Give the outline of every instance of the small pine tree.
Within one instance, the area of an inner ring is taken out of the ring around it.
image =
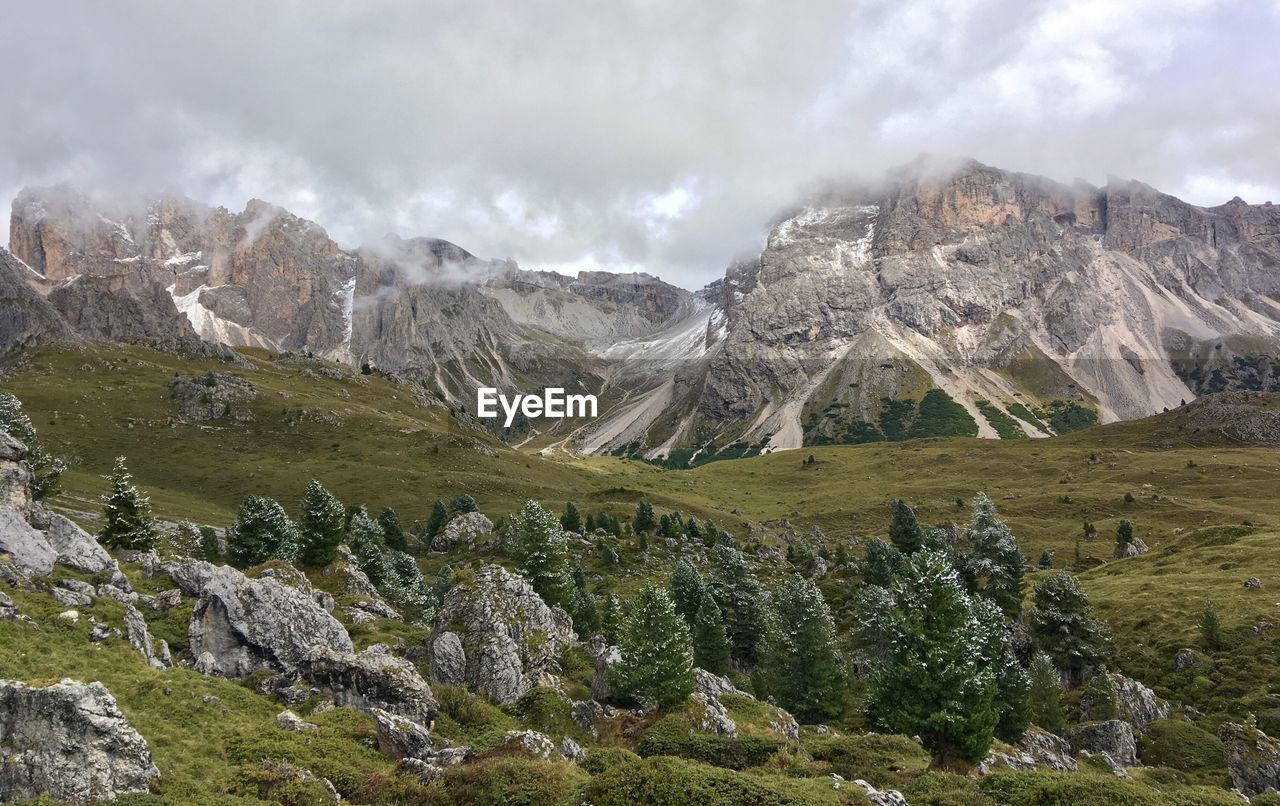
[[[648,537],[648,532],[640,532],[637,541],[637,548],[642,553],[647,552],[649,546]]]
[[[848,565],[851,559],[848,551],[844,543],[842,542],[837,545],[833,559],[836,566],[844,566]]]
[[[723,675],[728,673],[731,647],[725,629],[721,612],[710,592],[705,591],[692,622],[692,640],[695,666],[718,675]]]
[[[705,584],[697,570],[689,560],[682,558],[675,563],[670,579],[669,592],[678,613],[692,626],[706,589]]]
[[[903,501],[899,499],[894,501],[893,511],[889,534],[892,545],[903,555],[908,557],[923,548],[923,532],[918,522],[914,511]]]
[[[513,518],[521,561],[521,572],[548,605],[568,605],[572,589],[567,543],[563,529],[555,515],[534,501],[529,500]]]
[[[692,647],[689,627],[676,611],[666,591],[652,586],[647,586],[640,591],[625,622],[619,642],[621,658],[610,671],[610,688],[625,697],[651,700],[662,706],[675,704],[687,698],[694,690]]]
[[[1030,668],[1030,689],[1029,693],[1030,719],[1033,724],[1051,733],[1060,734],[1066,729],[1066,723],[1062,701],[1062,689],[1060,676],[1050,657],[1045,652],[1036,652],[1033,656]]]
[[[871,676],[867,699],[868,714],[875,724],[892,732],[920,736],[933,755],[933,767],[949,768],[961,760],[969,764],[985,758],[1000,718],[998,672],[1007,659],[1007,641],[999,609],[987,598],[970,595],[944,553],[927,550],[918,553],[886,596],[868,597],[865,621],[884,651]]]
[[[477,502],[472,496],[465,494],[453,497],[449,502],[448,509],[451,514],[463,514],[477,511]]]
[[[782,705],[801,719],[815,721],[838,716],[843,709],[843,663],[834,621],[829,608],[812,580],[793,574],[782,581],[774,593],[774,613],[766,638],[765,663],[769,687]]]
[[[1016,538],[1007,525],[997,517],[994,503],[983,493],[979,493],[974,502],[971,520],[963,536],[967,548],[961,561],[963,574],[970,590],[994,601],[1006,615],[1015,616],[1022,610],[1026,559],[1018,547]]]
[[[1202,646],[1207,650],[1211,651],[1219,649],[1222,643],[1221,636],[1221,627],[1219,617],[1214,604],[1211,600],[1206,599],[1202,608],[1199,620],[1199,630]]]
[[[323,567],[332,563],[336,556],[337,547],[345,536],[346,511],[342,504],[317,481],[313,480],[309,484],[303,497],[299,525],[301,536],[301,548],[299,560],[302,564],[312,567]]]
[[[1046,549],[1040,556],[1038,563],[1039,569],[1051,569],[1053,564],[1053,559],[1051,554]]]
[[[733,656],[746,666],[757,661],[766,624],[766,606],[763,592],[758,581],[747,565],[740,551],[730,546],[718,545],[714,548],[715,563],[708,586],[722,613],[726,630],[731,643]]]
[[[352,515],[346,538],[347,544],[362,570],[376,588],[381,589],[391,580],[391,574],[384,558],[386,547],[384,543],[384,533],[382,527],[370,517],[362,506]]]
[[[607,642],[611,645],[615,645],[619,642],[625,618],[625,613],[620,597],[614,593],[610,593],[604,599],[604,605],[600,614],[601,630]]]
[[[388,549],[404,552],[408,551],[407,539],[397,514],[391,507],[385,507],[378,515],[378,523],[382,531],[383,541]]]
[[[595,532],[597,528],[595,517],[592,513],[588,513],[585,520],[585,529],[588,534]]]
[[[566,503],[564,512],[560,519],[561,525],[565,532],[576,533],[581,529],[583,524],[577,505],[571,501]]]
[[[1056,667],[1065,671],[1073,682],[1082,681],[1093,668],[1106,661],[1110,653],[1109,635],[1104,625],[1094,617],[1087,596],[1075,578],[1063,570],[1046,574],[1037,584],[1028,622],[1033,645],[1050,657]]]
[[[894,580],[906,564],[900,552],[890,544],[878,538],[870,538],[864,547],[863,579],[866,584],[887,588],[891,586]]]
[[[642,500],[637,505],[635,514],[632,524],[632,529],[635,534],[643,534],[653,530],[657,524],[652,506],[647,500]]]
[[[1097,530],[1093,523],[1086,517],[1083,522],[1082,536],[1084,540],[1091,540],[1097,537]]]
[[[701,530],[695,518],[691,516],[687,521],[685,525],[686,533],[690,539],[701,540],[702,535]]]
[[[272,499],[262,496],[251,496],[242,502],[236,520],[227,530],[228,560],[236,568],[245,568],[263,563],[275,558],[291,562],[296,561],[300,540],[298,529],[281,505]]]
[[[110,491],[102,497],[104,526],[99,538],[101,543],[109,549],[147,550],[155,546],[159,535],[148,499],[132,483],[132,477],[127,468],[125,456],[116,458],[113,471],[105,476],[110,486]]]
[[[585,575],[580,565],[576,565],[571,575],[573,588],[570,596],[569,611],[573,621],[574,629],[580,639],[586,639],[598,632],[600,628],[600,619],[595,600],[591,595],[587,586]]]
[[[428,537],[435,537],[442,531],[448,520],[448,511],[444,502],[440,500],[436,500],[433,504],[430,516],[426,524],[426,532]]]
[[[28,452],[25,459],[32,472],[30,488],[33,499],[41,500],[51,497],[60,491],[62,474],[66,469],[66,465],[47,450],[39,438],[32,422],[24,410],[19,399],[10,393],[0,393],[0,429],[24,444]]]
[[[1123,519],[1118,522],[1116,533],[1116,542],[1118,547],[1123,548],[1133,543],[1133,528],[1131,522],[1125,519]]]
[[[199,527],[199,548],[201,558],[208,562],[216,564],[223,562],[223,547],[216,529],[207,525]]]

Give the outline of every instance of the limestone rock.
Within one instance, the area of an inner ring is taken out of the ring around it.
[[[57,554],[57,562],[79,572],[93,574],[115,567],[115,562],[97,540],[69,519],[55,513],[47,513],[42,520],[41,527],[44,531],[47,541]]]
[[[252,421],[252,412],[247,404],[258,397],[257,387],[249,381],[234,376],[210,371],[204,375],[191,377],[176,377],[167,383],[167,388],[181,416],[191,421],[202,422],[226,418],[241,422]]]
[[[310,684],[328,691],[337,705],[367,711],[378,709],[423,724],[429,724],[439,710],[439,706],[428,685],[411,662],[393,655],[385,645],[375,644],[358,654],[322,646],[313,647],[303,655],[296,667],[299,675]]]
[[[592,699],[599,702],[608,701],[610,692],[609,679],[609,673],[613,666],[621,661],[621,649],[616,646],[608,646],[596,655],[596,663],[591,690]]]
[[[875,806],[907,806],[907,800],[901,793],[895,790],[880,791],[863,779],[855,779],[853,783],[865,793],[869,802]]]
[[[139,609],[132,603],[126,603],[125,608],[125,635],[131,646],[152,666],[156,668],[165,668],[166,664],[156,651],[152,637],[148,629],[145,618]]]
[[[441,532],[432,540],[432,549],[441,552],[447,552],[460,545],[471,547],[481,538],[493,533],[493,525],[489,518],[478,512],[469,512],[459,514],[450,520]]]
[[[1247,796],[1252,797],[1266,792],[1280,791],[1280,741],[1267,735],[1251,724],[1224,723],[1219,729],[1218,734],[1224,745],[1224,753],[1227,767],[1235,787]]]
[[[1068,737],[1074,752],[1106,753],[1121,765],[1126,767],[1138,765],[1135,740],[1133,730],[1129,723],[1118,719],[1080,725],[1071,729]]]
[[[87,607],[91,605],[95,599],[95,589],[90,585],[79,580],[71,579],[62,579],[50,592],[54,599],[64,606],[70,608]]]
[[[477,571],[472,581],[461,583],[449,591],[437,614],[433,633],[428,639],[429,665],[433,677],[441,682],[463,682],[502,704],[510,704],[552,674],[559,672],[559,658],[576,639],[570,617],[558,607],[548,607],[524,579],[498,566],[487,566]],[[442,638],[446,633],[456,633],[456,639]]]
[[[695,691],[690,697],[691,712],[697,729],[703,732],[712,733],[733,738],[737,736],[736,722],[729,716],[726,708],[717,698]]]
[[[573,739],[568,736],[564,736],[561,741],[560,748],[560,753],[565,759],[581,765],[586,761],[586,754],[582,747]]]
[[[0,429],[0,507],[9,507],[19,512],[27,512],[31,504],[30,487],[33,477],[29,466],[23,461],[27,455],[28,451],[25,445],[4,431]]]
[[[87,684],[67,679],[45,688],[33,688],[16,681],[0,681],[0,801],[34,798],[45,792],[56,799],[77,804],[88,804],[134,792],[147,792],[152,781],[159,776],[146,741],[129,725],[109,691],[100,682]]]
[[[73,339],[74,335],[51,304],[31,286],[31,281],[43,281],[43,277],[22,262],[6,249],[0,248],[0,352],[18,348],[32,347],[56,341]]]
[[[1196,657],[1195,649],[1187,648],[1182,648],[1175,654],[1174,661],[1174,668],[1177,670],[1183,670],[1189,668],[1195,663]]]
[[[302,732],[315,729],[318,726],[306,722],[294,712],[290,710],[286,710],[277,715],[277,725],[282,729],[295,732]]]
[[[992,751],[985,760],[977,766],[978,775],[985,775],[1005,768],[1020,771],[1029,771],[1041,767],[1057,771],[1075,771],[1078,766],[1076,760],[1072,757],[1070,743],[1054,734],[1034,729],[1025,732],[1014,753],[1007,753]]]
[[[374,719],[377,731],[378,750],[389,758],[396,760],[407,758],[412,758],[428,761],[432,760],[433,743],[427,729],[415,721],[375,708],[369,711]]]
[[[1169,704],[1160,698],[1149,688],[1138,681],[1113,673],[1112,678],[1115,684],[1117,693],[1117,703],[1121,717],[1130,723],[1137,732],[1145,732],[1153,721],[1168,718],[1170,711]]]
[[[1141,538],[1134,537],[1131,541],[1123,545],[1118,545],[1115,550],[1114,555],[1115,559],[1122,559],[1136,557],[1146,553],[1150,550],[1147,545]]]
[[[340,653],[351,653],[354,647],[344,627],[305,593],[271,579],[249,579],[235,569],[198,562],[177,569],[173,578],[184,590],[197,592],[199,597],[188,629],[190,649],[203,673],[235,679],[243,678],[259,668],[293,673],[314,649],[330,649]]]
[[[557,750],[555,745],[549,737],[539,732],[530,730],[522,731],[508,731],[505,736],[503,744],[520,748],[531,755],[548,761]]]
[[[9,506],[0,506],[0,554],[7,554],[17,568],[28,573],[40,576],[46,576],[52,572],[57,556],[56,551],[51,547],[44,534],[30,526],[20,512]]]
[[[736,688],[728,678],[716,675],[698,667],[694,667],[693,672],[695,683],[695,691],[702,693],[710,697],[718,698],[724,695],[734,695],[748,697],[754,699],[753,695]]]

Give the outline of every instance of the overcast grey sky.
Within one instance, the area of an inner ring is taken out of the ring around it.
[[[968,155],[997,166],[1101,183],[1108,174],[1137,178],[1196,203],[1280,200],[1280,94],[1276,90],[1280,0],[945,0],[670,2],[514,0],[507,2],[174,2],[41,0],[7,5],[0,40],[0,192],[11,197],[21,185],[69,181],[91,191],[174,191],[238,210],[255,195],[317,221],[348,247],[388,232],[445,237],[484,257],[513,257],[525,267],[643,269],[692,288],[720,276],[731,257],[758,248],[768,219],[820,177],[876,174],[923,151]]]

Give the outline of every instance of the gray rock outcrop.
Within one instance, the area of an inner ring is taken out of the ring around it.
[[[1159,697],[1148,687],[1136,680],[1114,673],[1111,678],[1115,682],[1117,697],[1116,701],[1121,718],[1129,722],[1137,732],[1145,732],[1154,721],[1168,718],[1170,711],[1170,705]]]
[[[394,656],[385,645],[375,644],[359,654],[341,651],[325,646],[314,647],[302,657],[296,667],[298,675],[312,685],[327,690],[336,705],[371,712],[379,710],[428,726],[440,708],[429,686],[410,661]]]
[[[1130,723],[1117,719],[1105,721],[1079,725],[1070,730],[1068,738],[1074,753],[1105,753],[1121,765],[1126,767],[1138,765],[1135,737]]]
[[[450,520],[441,532],[432,541],[432,549],[441,552],[450,551],[459,546],[472,546],[478,540],[493,533],[493,525],[488,517],[478,512],[469,512],[459,514]]]
[[[9,506],[0,506],[0,554],[7,554],[18,569],[30,574],[45,576],[51,573],[57,558],[57,553],[49,543],[44,534],[31,527],[19,511]]]
[[[74,570],[84,573],[97,573],[116,567],[116,563],[96,539],[73,522],[61,515],[54,513],[46,513],[43,518],[42,527],[49,545],[55,550],[58,562]]]
[[[203,376],[177,377],[167,383],[167,388],[180,414],[188,420],[202,422],[226,418],[243,422],[253,420],[252,412],[247,404],[258,397],[257,387],[249,381],[230,375],[210,371]]]
[[[1262,793],[1280,791],[1280,741],[1267,735],[1251,724],[1242,725],[1228,722],[1219,727],[1218,735],[1224,746],[1225,762],[1235,787],[1248,797],[1253,797]]]
[[[1071,746],[1066,740],[1051,733],[1034,729],[1025,732],[1012,754],[994,751],[976,768],[980,776],[1005,768],[1014,770],[1027,771],[1040,767],[1063,772],[1076,770],[1078,766],[1076,761],[1072,756]]]
[[[312,651],[318,648],[350,654],[354,648],[344,627],[306,593],[272,579],[249,579],[233,568],[197,562],[171,568],[171,577],[185,593],[199,596],[193,612],[188,631],[191,652],[198,660],[197,668],[203,673],[235,679],[243,678],[259,668],[289,673],[295,672]]]
[[[42,688],[29,687],[20,682],[0,680],[0,802],[36,797],[45,792],[57,800],[86,805],[126,794],[148,791],[151,782],[159,776],[146,741],[126,720],[109,691],[101,684],[67,680]]]
[[[560,671],[560,656],[576,640],[570,617],[558,607],[548,607],[524,579],[498,566],[486,566],[475,573],[473,580],[459,584],[449,591],[437,614],[433,631],[428,640],[429,667],[433,681],[454,685],[466,684],[505,705],[514,702],[527,691]]]

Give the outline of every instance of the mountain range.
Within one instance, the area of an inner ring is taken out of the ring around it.
[[[693,292],[648,275],[581,271],[576,277],[521,269],[511,261],[482,259],[443,239],[389,237],[353,250],[338,246],[319,225],[255,199],[239,214],[170,195],[137,205],[102,202],[65,187],[24,189],[12,203],[9,250],[0,253],[0,349],[76,338],[148,342],[165,349],[232,356],[227,346],[303,352],[417,382],[459,410],[469,410],[478,385],[528,392],[550,385],[600,395],[600,417],[589,422],[520,421],[504,438],[534,447],[637,456],[677,466],[802,446],[945,435],[1009,438],[1042,437],[1092,424],[1149,415],[1217,390],[1280,390],[1280,207],[1233,200],[1213,208],[1194,206],[1133,180],[1066,184],[967,161],[921,158],[870,184],[828,186],[779,214],[758,257],[731,262],[723,278]]]

